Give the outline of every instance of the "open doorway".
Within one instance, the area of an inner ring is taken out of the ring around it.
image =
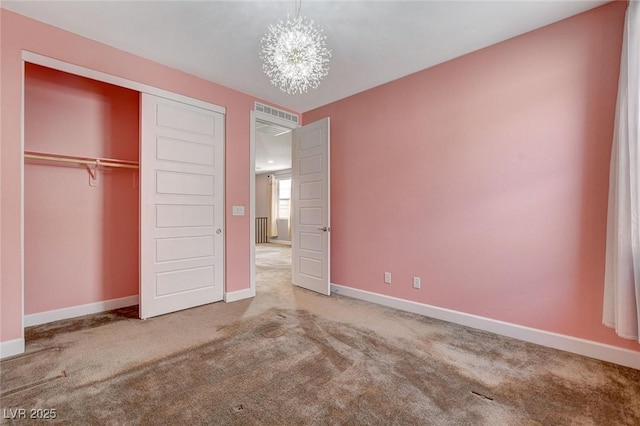
[[[252,111],[251,155],[253,164],[251,180],[252,185],[251,198],[252,204],[251,209],[251,283],[252,293],[260,292],[260,286],[267,274],[291,275],[291,193],[292,129],[298,127],[296,123],[256,111]],[[291,283],[290,278],[285,282]]]

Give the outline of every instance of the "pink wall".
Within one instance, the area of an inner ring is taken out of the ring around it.
[[[21,89],[22,69],[21,50],[23,49],[110,74],[213,103],[226,107],[226,196],[226,291],[234,291],[249,288],[249,217],[230,215],[231,205],[249,205],[249,113],[253,108],[254,98],[236,91],[47,25],[0,8],[1,49],[0,108],[2,112],[1,139],[1,198],[0,217],[2,233],[0,260],[2,267],[0,278],[0,341],[4,342],[22,337],[21,320],[22,315],[20,229],[20,166],[23,160],[20,142]]]
[[[139,271],[138,264],[139,207],[138,172],[126,169],[107,169],[99,173],[97,187],[89,186],[88,172],[81,166],[70,166],[29,160],[24,169],[25,223],[25,313],[29,314],[124,297],[138,294]],[[25,77],[25,150],[92,157],[103,157],[139,161],[139,92],[133,91],[27,63]]]
[[[337,284],[639,351],[638,343],[616,337],[613,331],[601,325],[609,164],[624,15],[626,2],[614,2],[586,13],[306,113],[302,117],[305,124],[330,115],[331,119],[332,282]],[[422,276],[422,289],[412,289],[412,276]],[[393,285],[383,284],[384,271],[393,272]]]

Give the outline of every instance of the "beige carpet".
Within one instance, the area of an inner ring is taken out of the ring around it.
[[[640,425],[640,371],[622,367],[338,296],[325,297],[290,286],[289,248],[263,244],[257,248],[258,296],[253,300],[208,305],[144,321],[136,320],[131,308],[28,329],[27,355],[1,361],[3,423],[27,424],[29,420],[5,418],[17,408],[56,409],[56,419],[48,423],[81,424],[346,424],[519,425]]]

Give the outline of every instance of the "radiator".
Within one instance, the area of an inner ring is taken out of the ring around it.
[[[255,243],[268,243],[268,217],[255,217]]]

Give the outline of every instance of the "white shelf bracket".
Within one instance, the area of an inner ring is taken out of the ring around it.
[[[87,170],[89,174],[89,186],[92,187],[97,187],[99,183],[99,171],[100,161],[101,160],[97,159],[95,161],[95,165],[86,165]]]

